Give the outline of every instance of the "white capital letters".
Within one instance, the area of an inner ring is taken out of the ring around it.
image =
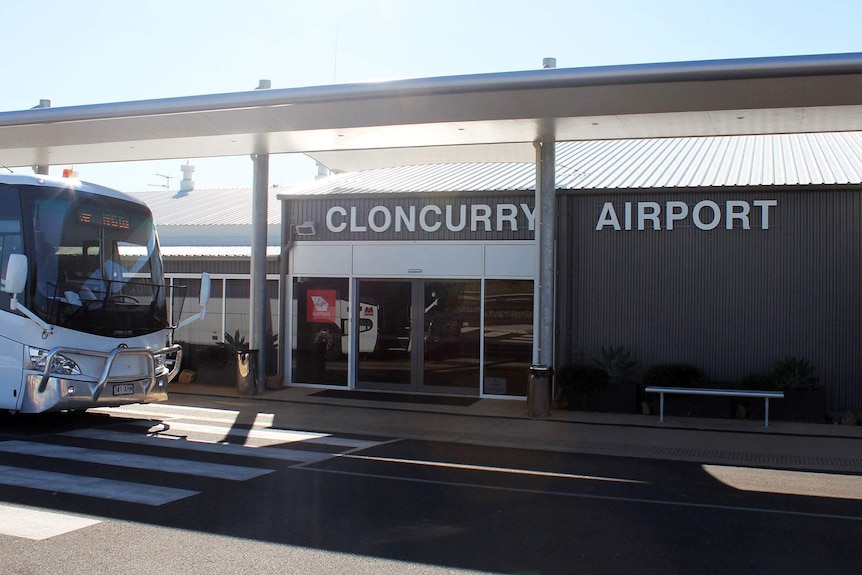
[[[357,207],[350,207],[350,232],[363,232],[367,231],[367,226],[360,226],[357,221]]]
[[[339,224],[334,224],[334,218],[335,214],[339,214],[343,218],[347,216],[347,212],[342,206],[333,206],[327,211],[326,218],[326,224],[329,231],[336,233],[342,232],[347,227],[347,223],[343,221]]]
[[[769,207],[776,207],[778,203],[777,200],[755,200],[751,203],[755,206],[761,208],[761,228],[765,230],[769,228]]]
[[[534,231],[535,227],[535,208],[531,209],[527,204],[520,204],[521,209],[527,219],[528,225],[528,230]]]
[[[682,221],[687,218],[689,211],[688,205],[684,202],[680,201],[668,201],[666,204],[666,230],[674,230],[674,222],[678,221]]]
[[[446,206],[446,223],[447,229],[453,232],[462,231],[466,226],[467,220],[466,205],[462,205],[459,207],[460,215],[459,223],[456,225],[453,220],[453,214],[455,206],[450,204]]]
[[[621,230],[621,226],[613,205],[611,202],[606,202],[603,206],[595,230],[600,231],[607,225],[612,226],[614,230],[619,231]]]
[[[478,224],[480,221],[484,223],[484,231],[491,231],[491,210],[490,206],[483,204],[475,204],[471,206],[471,231],[478,231]]]
[[[409,210],[407,213],[402,206],[395,206],[395,231],[398,232],[402,231],[402,224],[408,232],[415,232],[416,228],[416,210],[415,206],[409,206]]]
[[[388,230],[392,222],[392,215],[388,208],[381,206],[376,206],[370,210],[368,216],[368,224],[372,231],[380,233]],[[376,220],[376,214],[383,214],[383,221],[382,225],[377,225]]]
[[[726,229],[731,230],[734,228],[734,220],[740,220],[742,229],[749,230],[750,226],[749,218],[750,206],[747,201],[730,200],[726,202]]]
[[[497,204],[497,227],[496,231],[503,231],[504,222],[509,222],[510,231],[518,231],[517,218],[517,207],[513,204]]]
[[[436,205],[431,204],[425,206],[420,210],[419,219],[421,228],[427,232],[434,232],[440,229],[442,224],[439,220],[439,216],[442,215],[442,211],[440,207]],[[431,211],[438,215],[438,220],[432,224],[427,223],[427,216]]]
[[[659,220],[661,208],[657,202],[638,202],[637,206],[638,212],[638,230],[645,230],[646,220],[651,220],[653,223],[652,230],[661,230],[660,218]]]
[[[715,228],[720,224],[721,216],[721,210],[717,203],[710,200],[704,200],[695,204],[692,214],[693,220],[696,227],[703,230],[711,230]],[[710,208],[713,212],[713,219],[707,223],[703,222],[700,212],[704,208]]]

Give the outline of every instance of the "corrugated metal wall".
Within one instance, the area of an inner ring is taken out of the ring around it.
[[[558,365],[599,357],[602,345],[626,346],[639,361],[639,376],[653,364],[685,362],[701,367],[714,381],[740,381],[745,374],[769,371],[775,360],[791,354],[811,360],[828,391],[832,409],[862,409],[862,337],[859,289],[861,284],[860,237],[862,226],[862,191],[756,192],[752,191],[672,193],[640,192],[629,194],[561,195],[559,200],[558,291],[559,310]],[[685,201],[690,208],[702,200],[711,200],[724,207],[727,200],[775,199],[779,205],[770,209],[770,229],[760,229],[759,213],[751,212],[752,229],[726,229],[724,223],[709,231],[696,228],[689,220],[677,223],[673,229],[617,231],[610,226],[595,230],[605,202],[612,202],[620,215],[625,202],[654,201],[663,206],[667,200]]]
[[[165,272],[169,274],[190,273],[198,274],[205,272],[215,275],[250,274],[250,258],[205,259],[201,258],[164,258]],[[278,260],[269,258],[266,263],[266,274],[278,274]]]

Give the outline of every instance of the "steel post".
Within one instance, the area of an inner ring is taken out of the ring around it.
[[[269,154],[257,154],[253,156],[254,165],[253,184],[251,263],[250,315],[249,338],[250,348],[260,350],[258,357],[258,391],[263,393],[266,374],[266,263],[267,231],[267,211],[269,178]]]
[[[536,203],[536,229],[538,257],[538,285],[536,291],[538,317],[536,323],[538,327],[537,339],[538,363],[554,367],[555,319],[555,289],[556,193],[555,170],[555,141],[545,141],[538,144],[537,156],[538,168]]]

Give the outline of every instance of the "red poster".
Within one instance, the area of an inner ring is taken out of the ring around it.
[[[312,323],[319,322],[337,323],[336,310],[336,290],[310,290],[307,291],[307,321]]]

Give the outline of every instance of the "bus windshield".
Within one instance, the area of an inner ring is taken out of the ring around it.
[[[32,227],[25,226],[33,235],[29,237],[31,273],[27,296],[35,313],[50,324],[79,331],[112,337],[132,337],[168,328],[165,286],[156,233],[150,212],[145,206],[117,198],[71,191],[63,188],[34,188],[21,194],[23,217],[32,221]]]

